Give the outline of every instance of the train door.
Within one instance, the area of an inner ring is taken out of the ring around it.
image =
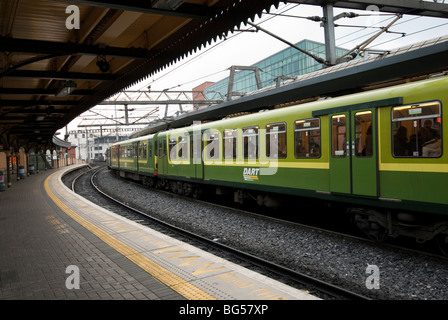
[[[377,116],[375,108],[362,109],[330,114],[331,135],[330,140],[330,192],[343,193],[366,196],[378,196],[377,141]]]
[[[139,170],[138,154],[139,148],[139,142],[137,141],[132,143],[132,149],[131,154],[133,161],[133,168],[137,173]]]
[[[203,179],[204,175],[204,171],[202,157],[203,144],[202,139],[202,135],[201,131],[192,131],[194,132],[190,132],[190,151],[192,164],[194,168],[194,172],[195,176],[194,177],[198,179]]]
[[[167,174],[168,172],[167,148],[166,135],[166,134],[160,134],[157,136],[156,149],[156,153],[157,159],[156,157],[155,164],[157,169],[157,173],[161,175]]]

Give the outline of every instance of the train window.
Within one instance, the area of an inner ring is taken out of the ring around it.
[[[201,134],[194,131],[189,133],[190,141],[190,159],[193,159],[193,164],[197,164],[201,162],[200,161],[202,154],[202,138]]]
[[[147,143],[145,142],[140,142],[138,146],[138,158],[141,159],[147,159]]]
[[[130,158],[130,147],[128,146],[120,146],[120,150],[121,158]]]
[[[194,144],[193,138],[193,134],[191,134],[189,135],[190,139],[190,159],[194,159],[195,155]]]
[[[236,159],[237,157],[237,130],[235,129],[227,129],[223,131],[223,136],[224,144],[223,142],[224,148],[224,158],[227,159]]]
[[[158,153],[159,157],[163,157],[165,155],[166,141],[165,139],[161,138],[160,142],[159,140],[158,143]]]
[[[286,158],[287,154],[286,131],[286,123],[279,123],[277,124],[268,124],[266,127],[266,157],[271,158]]]
[[[439,101],[432,101],[419,104],[415,104],[396,107],[392,108],[392,149],[394,157],[440,157],[442,154],[442,129],[441,106]]]
[[[113,146],[115,147],[112,147],[111,157],[114,158],[118,158],[119,152],[119,147],[117,146]]]
[[[180,159],[187,159],[188,155],[188,132],[187,134],[178,138],[178,146],[179,144],[178,157]]]
[[[295,121],[295,131],[294,135],[295,145],[295,158],[319,158],[321,155],[321,141],[320,118],[314,118],[310,119],[299,120]]]
[[[259,133],[258,135],[259,128],[258,126],[255,126],[251,127],[243,128],[243,157],[246,159],[258,159],[259,155]]]
[[[175,138],[169,138],[168,149],[169,158],[172,159],[177,159],[177,152],[176,147],[177,143]]]
[[[219,151],[219,133],[218,131],[214,131],[212,132],[208,132],[205,134],[206,144],[205,151],[208,159],[219,159],[220,156]]]
[[[148,157],[151,158],[152,158],[152,141],[150,141],[148,145]]]
[[[373,144],[372,121],[372,111],[363,111],[355,113],[355,155],[358,157],[371,157],[373,154]]]
[[[337,115],[332,117],[332,153],[333,157],[346,157],[346,149],[347,145],[346,138],[346,115]]]

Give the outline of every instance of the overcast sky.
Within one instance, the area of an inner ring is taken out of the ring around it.
[[[279,51],[288,47],[288,45],[262,32],[236,32],[228,35],[227,39],[208,46],[200,52],[179,62],[160,73],[153,76],[132,88],[133,89],[144,89],[150,84],[152,90],[176,89],[189,90],[206,81],[217,81],[229,76],[228,68],[232,65],[251,65]],[[413,16],[405,16],[392,26],[389,31],[407,34],[403,38],[401,34],[391,33],[383,34],[371,44],[369,48],[389,50],[421,41],[448,34],[448,20]],[[324,32],[319,22],[315,22],[302,18],[266,15],[254,22],[263,28],[293,43],[306,39],[324,43]],[[344,48],[351,49],[377,32],[379,28],[370,28],[344,27],[336,27],[336,45]],[[344,18],[337,20],[336,24],[345,25],[385,27],[396,17],[380,12],[381,16],[377,14],[353,18]],[[317,16],[323,16],[322,7],[305,5],[288,4],[270,12],[300,17]],[[334,16],[349,10],[334,8]],[[376,12],[355,11],[349,11],[364,15]],[[248,25],[241,28],[255,30]]]
[[[275,53],[288,47],[288,45],[260,31],[256,32],[236,32],[228,34],[225,40],[219,40],[186,58],[130,88],[128,90],[145,90],[150,85],[152,91],[165,90],[182,90],[189,91],[198,85],[206,81],[215,82],[229,76],[229,67],[233,65],[251,65]],[[281,4],[278,9],[273,8],[271,12],[290,16],[277,16],[265,14],[254,22],[265,29],[292,43],[307,39],[324,43],[324,31],[319,22],[315,22],[299,17],[318,16],[323,16],[322,8],[318,6],[291,4]],[[405,15],[389,29],[394,33],[384,33],[368,46],[373,49],[389,50],[442,36],[448,35],[448,20],[442,19]],[[379,31],[379,27],[385,27],[396,17],[390,14],[372,11],[358,11],[334,8],[334,15],[351,11],[363,16],[355,18],[341,18],[334,22],[340,25],[365,26],[370,28],[348,27],[339,26],[335,29],[336,37],[336,45],[343,48],[352,49]],[[79,118],[69,126],[69,130],[76,129]],[[251,27],[242,25],[241,30],[255,30]],[[404,37],[396,33],[405,33]]]

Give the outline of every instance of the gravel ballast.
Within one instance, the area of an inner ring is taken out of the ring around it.
[[[441,300],[448,299],[448,263],[444,259],[367,243],[339,235],[319,231],[305,227],[286,225],[279,222],[272,222],[239,213],[234,210],[195,201],[145,188],[118,178],[111,174],[107,169],[99,174],[97,181],[102,190],[142,211],[149,212],[152,216],[201,235],[289,268],[352,290],[375,299],[418,300]]]

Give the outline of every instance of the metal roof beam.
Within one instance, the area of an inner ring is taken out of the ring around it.
[[[114,81],[116,78],[116,76],[112,74],[100,73],[92,73],[70,72],[44,71],[24,70],[15,70],[10,72],[3,76],[4,77],[26,78],[39,79],[67,80],[73,80],[96,81]],[[0,79],[2,76],[0,73]]]
[[[20,133],[21,130],[24,130],[28,128],[33,128],[40,129],[44,128],[47,130],[54,130],[53,126],[57,124],[57,121],[46,121],[46,123],[41,124],[37,124],[33,122],[26,121],[25,122],[23,118],[15,117],[2,117],[4,118],[0,118],[0,125],[11,125],[15,126],[19,125],[19,127],[17,131]]]
[[[116,57],[138,59],[144,59],[148,58],[148,50],[141,48],[126,48],[95,45],[81,44],[69,42],[59,42],[23,39],[16,39],[8,37],[0,37],[0,51],[9,52],[22,52],[40,54],[49,54],[53,56],[74,55],[97,55],[101,54],[110,57]]]
[[[78,102],[80,101],[64,101],[38,100],[0,100],[0,106],[4,107],[5,106],[13,106],[28,107],[33,106],[44,105],[51,106],[49,105],[58,106],[75,106],[80,103]]]
[[[0,88],[0,94],[15,95],[55,95],[58,91],[58,89],[44,89],[36,88],[38,89],[32,88]],[[69,95],[72,96],[85,96],[93,94],[94,90],[84,89],[78,89],[80,90],[75,90]]]
[[[166,16],[189,18],[196,19],[202,19],[207,17],[207,6],[196,4],[184,3],[174,10],[151,7],[151,1],[145,0],[129,0],[125,1],[119,0],[97,0],[93,1],[87,0],[51,0],[53,1],[64,2],[77,5],[81,5],[98,7],[137,12],[144,13]]]
[[[54,121],[45,125],[37,125],[25,124],[21,124],[20,127],[15,127],[11,129],[10,133],[14,134],[18,134],[30,132],[37,134],[38,133],[40,134],[51,133],[55,132],[54,125],[57,123]],[[35,131],[40,131],[38,132]]]
[[[49,110],[43,109],[24,109],[12,110],[8,112],[8,115],[13,114],[48,114],[49,112],[52,114],[68,114],[70,110],[66,109],[57,109],[53,108],[55,109],[51,109],[51,113]]]
[[[26,133],[28,132],[36,134],[41,134],[52,133],[56,131],[53,126],[57,123],[54,122],[53,123],[48,125],[42,126],[26,126],[24,129],[23,125],[11,129],[11,133],[15,134],[16,133]]]
[[[199,104],[204,105],[217,104],[222,102],[222,100],[167,100],[155,101],[149,100],[143,101],[131,101],[124,100],[120,101],[103,101],[97,104],[100,105],[160,105],[183,104]]]

